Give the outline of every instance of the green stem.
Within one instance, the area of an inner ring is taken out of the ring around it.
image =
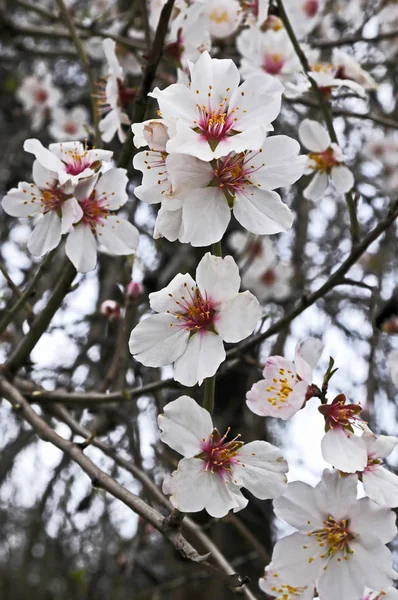
[[[204,380],[205,387],[204,388],[204,394],[203,407],[211,414],[213,413],[214,407],[215,383],[215,375],[211,377]]]
[[[33,322],[29,331],[19,344],[12,354],[10,358],[6,363],[6,368],[11,372],[16,372],[21,365],[25,362],[47,328],[53,317],[62,303],[63,299],[69,291],[72,283],[76,275],[76,270],[70,261],[66,259],[66,264],[60,268],[61,275],[55,285],[53,293],[46,306]]]
[[[214,255],[222,258],[222,248],[221,239],[219,242],[212,244],[212,254]]]

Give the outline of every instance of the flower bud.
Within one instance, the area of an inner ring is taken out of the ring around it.
[[[144,137],[147,142],[148,146],[153,150],[160,151],[164,151],[166,147],[166,144],[169,139],[168,131],[166,126],[158,120],[153,120],[146,123],[144,127],[143,132]]]
[[[144,289],[143,285],[139,282],[133,280],[128,284],[127,288],[127,292],[126,294],[128,299],[133,300],[137,299],[143,294],[144,290]]]
[[[100,309],[100,313],[104,316],[110,321],[115,321],[121,319],[121,308],[119,303],[113,300],[105,300],[101,305]]]

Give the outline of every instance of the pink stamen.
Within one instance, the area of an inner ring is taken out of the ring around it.
[[[222,437],[217,430],[214,430],[207,440],[203,439],[201,446],[202,452],[197,456],[205,462],[204,469],[223,476],[230,476],[230,466],[238,461],[236,457],[239,450],[242,446],[243,442],[237,441],[240,436],[238,434],[235,438],[228,442],[225,441],[230,430],[229,427]]]

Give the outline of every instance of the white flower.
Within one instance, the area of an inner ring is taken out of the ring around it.
[[[360,405],[354,404],[346,404],[346,398],[344,394],[340,394],[329,404],[324,404],[318,408],[319,412],[325,417],[325,429],[326,433],[321,442],[322,455],[325,461],[341,471],[348,473],[354,473],[364,470],[368,462],[366,446],[363,436],[361,437],[355,435],[354,426],[362,433],[366,426],[359,416],[362,409]]]
[[[393,383],[397,388],[398,386],[398,350],[393,350],[388,354],[387,359],[387,366]]]
[[[365,592],[361,599],[362,600],[398,600],[398,590],[392,587],[388,587],[385,591],[373,591],[368,588],[365,589]]]
[[[211,40],[209,28],[209,23],[205,8],[204,2],[199,0],[182,8],[178,15],[172,22],[167,44],[165,48],[166,52],[177,60],[177,64],[185,68],[188,66],[189,61],[196,61],[202,52],[211,50]]]
[[[259,581],[259,586],[262,591],[277,600],[313,600],[314,596],[314,585],[294,587],[281,580],[279,576],[276,572],[272,564],[271,564],[266,567],[264,575]]]
[[[243,31],[237,38],[237,48],[242,57],[241,61],[240,70],[243,80],[251,76],[266,73],[276,76],[283,81],[288,78],[291,74],[301,70],[301,65],[285,29],[281,29],[276,31],[269,29],[264,32],[256,28],[251,28]]]
[[[81,219],[83,215],[82,210],[76,199],[71,194],[67,194],[56,178],[56,174],[46,169],[36,160],[33,165],[33,176],[34,184],[23,182],[19,183],[18,188],[11,189],[2,201],[2,207],[9,215],[17,217],[31,217],[41,214],[27,243],[28,251],[37,256],[41,256],[58,246],[62,235],[70,231],[72,225]]]
[[[299,130],[299,136],[302,144],[311,151],[308,157],[310,160],[308,167],[308,173],[316,172],[313,179],[304,191],[304,196],[311,200],[318,200],[323,194],[328,186],[329,178],[333,183],[338,193],[347,193],[354,186],[354,178],[352,173],[344,164],[345,157],[340,147],[336,144],[332,143],[329,135],[327,131],[322,125],[315,121],[305,119],[301,124]]]
[[[213,376],[225,358],[224,342],[233,343],[240,341],[251,334],[260,316],[258,300],[249,292],[239,293],[240,279],[238,267],[231,256],[220,258],[207,253],[200,262],[196,271],[196,283],[189,274],[178,274],[166,288],[149,295],[150,307],[158,313],[140,322],[131,333],[129,345],[130,351],[138,361],[147,366],[159,367],[174,363],[175,369],[174,378],[185,386],[192,386],[206,378]]]
[[[197,512],[204,509],[213,517],[220,518],[226,515],[232,508],[235,512],[244,508],[248,501],[241,493],[240,488],[245,487],[256,497],[260,499],[274,498],[283,494],[286,489],[286,474],[288,466],[279,449],[265,441],[255,441],[248,444],[238,441],[239,435],[230,441],[226,440],[229,429],[223,437],[214,428],[210,414],[190,397],[182,396],[176,400],[167,404],[164,409],[164,413],[157,418],[161,432],[160,440],[185,457],[179,462],[178,469],[165,479],[162,492],[169,495],[173,506],[184,512]]]
[[[246,25],[261,27],[266,20],[268,16],[269,6],[269,0],[246,0],[243,5],[246,17]]]
[[[30,76],[25,78],[21,86],[16,93],[18,99],[23,105],[25,111],[30,114],[32,121],[32,130],[39,130],[43,125],[45,118],[49,116],[52,110],[57,107],[61,99],[61,92],[53,85],[51,75],[47,73],[41,78]]]
[[[311,338],[301,344],[297,345],[294,362],[287,360],[280,356],[273,356],[267,359],[263,372],[264,379],[254,384],[251,389],[246,395],[246,404],[251,411],[261,416],[272,416],[286,420],[302,408],[306,400],[308,388],[312,383],[313,371],[319,359],[323,349],[323,344],[318,340]]]
[[[52,116],[52,121],[49,127],[49,132],[52,138],[60,142],[67,141],[71,139],[78,140],[84,139],[88,135],[89,114],[86,108],[82,106],[77,106],[69,110],[58,108],[54,109]]]
[[[190,66],[191,76],[190,88],[180,84],[174,84],[161,91],[157,88],[149,95],[157,99],[163,119],[176,119],[176,131],[167,144],[167,151],[193,155],[205,161],[227,155],[232,151],[240,152],[249,149],[258,150],[263,143],[267,132],[272,129],[271,122],[279,115],[283,86],[278,80],[270,76],[252,77],[239,86],[239,71],[230,59],[212,59],[207,52],[203,52],[197,62]]]
[[[394,436],[375,435],[369,431],[365,431],[361,437],[366,446],[368,458],[366,467],[363,471],[358,473],[359,478],[363,484],[365,493],[368,497],[379,505],[392,508],[398,506],[398,476],[384,467],[381,459],[385,458],[391,454],[398,442],[398,438]]]
[[[206,16],[208,20],[208,29],[212,38],[221,39],[229,36],[235,33],[242,21],[243,13],[240,3],[236,0],[207,0],[204,4]]]
[[[99,90],[98,101],[99,111],[106,115],[100,122],[99,127],[102,138],[105,142],[110,142],[117,131],[120,142],[124,142],[126,135],[122,126],[130,124],[130,120],[122,107],[133,99],[133,92],[124,86],[124,81],[123,70],[116,55],[116,44],[114,40],[107,38],[103,42],[103,47],[108,65],[108,74],[105,89]]]
[[[284,0],[283,4],[293,29],[296,36],[300,39],[307,35],[315,26],[319,22],[324,3],[325,0]]]
[[[108,162],[112,159],[113,152],[104,150],[95,149],[87,150],[82,143],[78,141],[50,144],[48,149],[44,148],[40,141],[36,139],[27,139],[23,146],[25,151],[34,154],[41,166],[48,170],[53,172],[54,179],[56,177],[62,186],[68,184],[68,189],[75,186],[84,179],[91,177],[101,168],[103,161]]]
[[[166,171],[161,167],[158,183],[159,189],[171,183],[170,191],[181,203],[182,233],[179,239],[184,243],[190,243],[194,246],[205,246],[220,240],[227,229],[231,216],[231,208],[235,217],[242,226],[249,231],[258,234],[273,234],[288,230],[292,226],[293,216],[274,189],[292,184],[300,178],[306,166],[306,157],[298,155],[299,146],[296,141],[285,136],[275,136],[266,139],[258,152],[250,151],[239,153],[231,153],[210,163],[192,157],[179,154],[170,154],[165,161]]]
[[[332,60],[333,64],[337,70],[335,77],[339,79],[350,79],[360,84],[365,90],[373,90],[377,89],[377,85],[375,81],[368,72],[363,69],[362,68],[355,58],[337,47],[333,49]]]
[[[134,253],[138,245],[139,237],[137,229],[126,220],[111,214],[125,204],[128,198],[126,191],[128,180],[125,169],[113,168],[100,175],[95,176],[75,188],[75,195],[83,212],[82,219],[74,226],[67,238],[65,251],[67,255],[77,270],[82,273],[95,269],[97,261],[97,242],[112,254],[117,255],[126,255]]]
[[[253,293],[262,302],[270,299],[278,301],[286,299],[291,294],[291,279],[293,275],[293,269],[292,265],[279,261],[272,242],[269,237],[264,237],[254,238],[246,235],[241,232],[234,232],[229,238],[229,244],[239,253],[239,259],[238,263],[243,271],[242,280],[242,284]]]
[[[286,495],[274,501],[275,514],[299,531],[278,541],[273,551],[273,567],[280,578],[294,586],[310,586],[316,582],[320,600],[354,600],[361,597],[365,585],[373,589],[384,589],[390,586],[395,575],[392,566],[392,556],[390,551],[385,545],[396,536],[395,515],[391,510],[380,507],[366,497],[357,501],[357,481],[355,477],[341,477],[337,471],[332,472],[325,470],[321,482],[314,488],[302,482],[289,483]]]
[[[323,65],[321,64],[312,66],[312,70],[307,74],[317,83],[318,86],[325,95],[331,94],[333,90],[343,87],[347,87],[361,97],[366,97],[366,92],[364,86],[350,78],[344,78],[344,71],[339,68],[335,68],[331,65]]]

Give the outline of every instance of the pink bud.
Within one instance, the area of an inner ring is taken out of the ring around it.
[[[127,291],[127,296],[130,300],[134,300],[139,298],[143,293],[144,289],[143,285],[139,282],[133,280],[128,284]]]
[[[105,300],[101,305],[100,310],[101,314],[108,318],[109,321],[115,321],[121,319],[121,308],[119,303],[113,300]]]

